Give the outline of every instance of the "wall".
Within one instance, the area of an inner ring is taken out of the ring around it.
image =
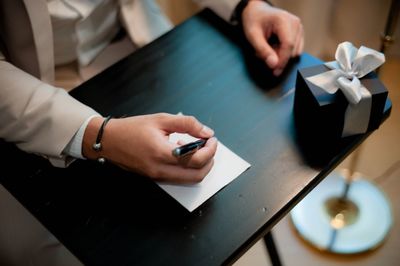
[[[301,18],[305,29],[305,51],[323,59],[329,60],[333,59],[337,44],[343,41],[349,41],[358,47],[362,45],[378,50],[380,49],[381,41],[380,37],[384,30],[389,12],[390,0],[322,0],[273,0],[274,4],[295,14]],[[396,35],[398,41],[389,47],[387,51],[387,56],[400,56],[400,19],[397,19]]]
[[[275,6],[285,9],[295,14],[301,18],[305,29],[305,51],[324,60],[332,60],[337,46],[341,41],[350,41],[357,47],[362,45],[379,50],[381,43],[380,37],[385,27],[391,1],[389,0],[272,0]],[[174,24],[178,24],[199,10],[199,7],[189,0],[156,0],[171,19]],[[387,49],[387,56],[395,56],[400,57],[400,20],[398,18],[395,36],[397,40]]]

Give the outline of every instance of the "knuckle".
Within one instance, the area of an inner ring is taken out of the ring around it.
[[[286,48],[290,50],[294,48],[295,46],[295,38],[291,38],[287,41],[286,46]]]
[[[196,118],[193,116],[186,116],[184,120],[184,124],[185,128],[190,128],[194,127],[197,123],[198,122]]]
[[[159,119],[165,119],[170,115],[164,112],[161,113],[158,113],[157,115]]]
[[[293,23],[297,25],[301,25],[301,22],[300,18],[294,15],[292,15],[292,19]]]
[[[283,52],[281,57],[283,62],[289,58],[289,55],[291,51],[295,48],[295,40],[287,40],[287,42],[286,42],[282,45],[282,49],[286,51],[285,52],[284,54]]]
[[[190,115],[188,116],[187,117],[187,122],[189,123],[193,123],[197,122],[197,120],[194,116]]]
[[[281,11],[280,15],[278,17],[282,20],[286,21],[292,17],[294,16],[286,10],[282,10],[281,8],[280,12]]]
[[[246,28],[248,35],[254,38],[256,36],[257,36],[258,31],[257,27],[251,26],[253,27],[250,27]]]

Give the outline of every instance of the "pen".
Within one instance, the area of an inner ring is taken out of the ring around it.
[[[172,154],[176,157],[180,157],[193,153],[199,149],[200,148],[204,146],[207,141],[207,139],[199,139],[199,140],[183,145],[172,150]]]

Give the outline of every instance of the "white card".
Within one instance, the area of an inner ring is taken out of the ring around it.
[[[213,167],[209,173],[200,183],[187,185],[174,185],[162,183],[157,184],[187,209],[191,212],[229,183],[250,167],[250,164],[241,158],[225,146],[220,142],[218,142],[217,150],[214,159],[214,163]],[[170,135],[170,141],[175,143],[180,140],[191,142],[197,139],[187,134],[174,133]]]

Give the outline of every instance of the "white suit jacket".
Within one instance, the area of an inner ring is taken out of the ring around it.
[[[54,66],[53,41],[50,17],[47,8],[47,0],[0,0],[0,138],[13,142],[22,150],[35,153],[51,158],[63,158],[62,151],[86,119],[92,115],[97,114],[94,110],[71,97],[65,90],[57,88],[51,85],[54,80]],[[149,40],[152,29],[148,19],[143,13],[144,2],[153,0],[120,0],[121,15],[127,31],[134,42],[142,44]],[[239,0],[198,0],[199,4],[208,6],[228,21]]]

